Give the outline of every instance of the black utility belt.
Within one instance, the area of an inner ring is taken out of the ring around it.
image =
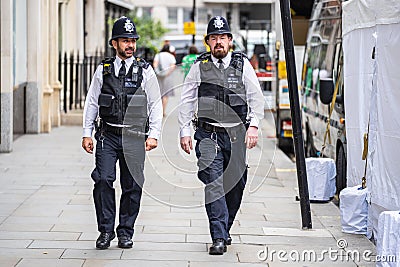
[[[140,131],[135,130],[129,127],[120,127],[108,125],[107,123],[104,123],[103,127],[104,127],[103,129],[105,132],[112,133],[116,135],[120,135],[124,134],[124,135],[141,137],[146,135],[147,134]]]
[[[230,127],[224,127],[216,126],[206,122],[198,122],[197,127],[201,128],[208,132],[212,132],[225,133],[228,131],[243,127],[246,127],[247,129],[246,125],[242,126],[244,125],[241,123],[238,125]]]
[[[117,127],[106,124],[108,123],[103,123],[103,130],[106,132],[112,133],[118,135],[122,135],[123,128],[121,127]]]

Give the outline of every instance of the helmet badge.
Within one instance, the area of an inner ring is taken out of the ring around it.
[[[214,27],[219,29],[223,28],[224,24],[223,20],[221,20],[221,19],[218,15],[214,21]]]
[[[125,26],[124,27],[127,32],[133,32],[134,28],[134,26],[132,22],[128,19],[127,19],[125,23]]]

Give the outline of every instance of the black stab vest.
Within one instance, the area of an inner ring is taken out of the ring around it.
[[[199,122],[240,123],[245,123],[248,112],[248,107],[246,97],[246,92],[243,81],[243,71],[244,55],[239,52],[232,52],[231,60],[228,68],[227,68],[222,71],[216,67],[212,61],[210,53],[203,53],[197,60],[199,63],[201,83],[198,89],[198,118]]]
[[[138,130],[144,131],[147,119],[147,95],[142,87],[143,75],[143,68],[146,68],[150,65],[142,59],[134,59],[134,60],[125,77],[121,78],[115,76],[114,64],[115,56],[114,58],[106,59],[101,63],[103,66],[103,85],[101,89],[101,93],[98,100],[100,118],[104,121],[110,123],[124,125],[129,125]]]

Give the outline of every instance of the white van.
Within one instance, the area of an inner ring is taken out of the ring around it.
[[[336,165],[337,173],[336,180],[337,194],[346,186],[346,136],[344,114],[344,88],[342,80],[339,74],[342,68],[341,19],[341,0],[316,0],[313,9],[307,39],[306,49],[303,64],[302,81],[302,115],[306,157],[321,156],[325,156],[336,160]],[[333,92],[337,86],[336,104],[332,105]],[[326,129],[329,122],[329,130]]]

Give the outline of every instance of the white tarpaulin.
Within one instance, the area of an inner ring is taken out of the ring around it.
[[[387,262],[383,261],[376,264],[377,267],[390,266],[400,266],[400,216],[399,211],[384,211],[379,216],[377,244],[377,253],[384,261],[384,257],[391,257],[397,261],[393,261],[388,258],[386,258]]]
[[[364,174],[365,161],[361,159],[363,147],[363,136],[368,130],[368,120],[369,122],[369,142],[367,178],[367,186],[370,193],[371,208],[375,207],[384,210],[395,210],[400,209],[400,156],[396,153],[400,152],[400,50],[400,0],[351,0],[343,3],[343,35],[344,71],[346,122],[347,148],[347,172],[348,186],[359,184]],[[377,228],[378,212],[369,212],[377,218],[371,218],[375,232]],[[375,48],[375,58],[371,57]]]
[[[340,193],[340,205],[341,219],[342,231],[346,233],[359,234],[367,234],[367,225],[368,209],[367,196],[368,190],[365,188],[364,190],[359,184],[358,186],[348,187],[343,189]]]
[[[306,168],[308,184],[309,198],[311,200],[323,201],[327,201],[331,199],[335,195],[336,189],[336,182],[335,184],[336,173],[335,160],[328,158],[306,158]]]

